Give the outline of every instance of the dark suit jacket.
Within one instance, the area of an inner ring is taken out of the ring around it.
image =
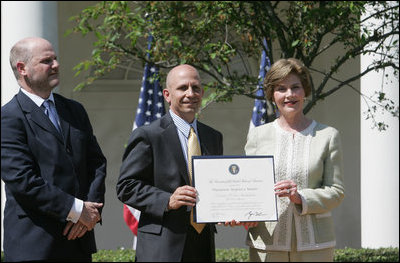
[[[4,216],[4,249],[6,261],[39,260],[46,259],[55,260],[59,259],[67,260],[82,256],[89,256],[96,251],[95,239],[93,231],[88,232],[81,238],[74,241],[68,241],[66,237],[62,235],[66,223],[66,219],[76,197],[84,201],[104,202],[106,165],[106,160],[94,136],[87,114],[82,105],[75,101],[67,99],[54,93],[55,102],[63,134],[59,134],[42,109],[37,106],[33,101],[20,91],[11,101],[1,108],[1,177],[5,183],[6,197]]]
[[[177,188],[184,185],[190,185],[187,167],[175,125],[169,113],[147,126],[141,126],[133,131],[124,154],[117,187],[118,198],[124,203],[141,211],[138,229],[138,239],[136,251],[137,261],[181,261],[187,230],[190,223],[190,208],[184,206],[177,210],[165,211],[170,197]],[[201,145],[202,155],[223,155],[222,134],[208,126],[199,122],[197,127]],[[206,225],[210,228],[210,249],[215,250],[214,239],[215,225]]]

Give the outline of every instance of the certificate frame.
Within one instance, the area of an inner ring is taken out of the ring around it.
[[[197,223],[212,223],[225,222],[234,220],[242,222],[271,221],[278,221],[277,199],[273,187],[276,181],[275,178],[274,157],[271,155],[249,155],[243,156],[237,155],[233,156],[192,156],[192,182],[197,191],[198,195],[193,212],[193,220]]]

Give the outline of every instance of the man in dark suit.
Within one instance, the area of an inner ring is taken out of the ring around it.
[[[10,53],[10,63],[21,89],[17,95],[1,109],[1,177],[5,184],[6,200],[4,215],[4,252],[6,261],[91,261],[91,254],[97,252],[93,228],[100,219],[100,214],[104,201],[105,188],[106,160],[96,140],[86,112],[82,105],[52,92],[59,82],[59,66],[55,52],[50,42],[41,38],[24,38],[14,45]]]
[[[202,155],[222,155],[223,151],[222,137],[221,133],[195,119],[195,115],[201,105],[202,97],[204,93],[197,70],[189,65],[181,65],[172,69],[167,76],[166,87],[163,91],[164,97],[169,104],[170,108],[169,112],[161,118],[148,125],[137,128],[133,131],[124,154],[118,182],[116,187],[118,198],[124,203],[141,211],[138,229],[138,238],[136,250],[136,261],[215,261],[215,242],[214,238],[215,224],[206,224],[202,230],[196,230],[191,224],[190,213],[196,202],[196,189],[190,185],[190,179],[188,169],[188,143],[191,126],[197,135]]]

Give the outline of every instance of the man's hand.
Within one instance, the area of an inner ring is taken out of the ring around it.
[[[101,217],[98,209],[102,207],[104,203],[98,203],[86,201],[85,203],[84,201],[83,209],[81,215],[79,219],[79,222],[86,226],[88,231],[91,231],[94,227],[99,220],[100,222]]]
[[[188,206],[194,207],[196,203],[196,201],[197,193],[195,188],[187,185],[186,185],[176,189],[174,193],[171,196],[169,201],[168,208],[170,210],[175,210],[180,208],[180,207],[185,205]]]
[[[68,234],[67,240],[73,240],[77,238],[81,238],[88,230],[87,227],[78,221],[78,222],[74,224],[73,222],[69,221],[64,229],[63,234],[64,236]]]

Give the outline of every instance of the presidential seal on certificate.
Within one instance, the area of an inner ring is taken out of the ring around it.
[[[275,179],[274,170],[274,161],[273,156],[193,156],[193,184],[198,193],[198,197],[194,211],[194,221],[198,223],[211,223],[224,222],[234,220],[243,222],[250,221],[278,221],[277,202],[274,190]]]

